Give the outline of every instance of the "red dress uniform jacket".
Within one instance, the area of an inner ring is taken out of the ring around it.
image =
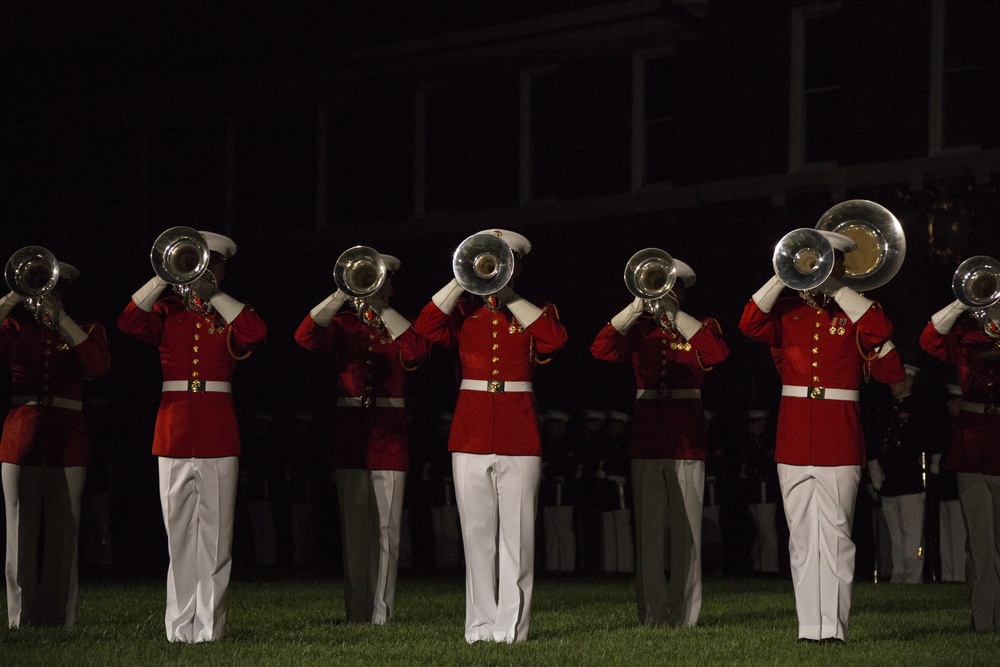
[[[541,316],[525,330],[506,308],[491,310],[484,304],[477,304],[463,298],[459,300],[453,312],[447,316],[432,302],[425,306],[414,326],[418,334],[443,347],[458,350],[463,379],[500,382],[531,381],[540,355],[551,355],[565,344],[567,335],[554,306],[550,304],[545,307]],[[448,451],[482,454],[541,456],[535,399],[532,392],[494,392],[460,390],[448,443]]]
[[[431,343],[417,335],[411,326],[395,341],[384,327],[370,327],[361,322],[354,311],[343,310],[325,327],[316,324],[311,315],[306,316],[295,333],[295,340],[303,348],[333,358],[337,372],[337,396],[341,403],[336,412],[328,461],[335,468],[406,471],[408,467],[408,435],[405,409],[402,405],[406,372],[416,368],[429,352]],[[397,399],[400,405],[392,407],[386,399]]]
[[[812,307],[797,297],[780,299],[770,313],[763,313],[752,299],[745,307],[739,327],[751,339],[771,346],[783,385],[849,390],[859,390],[865,366],[891,334],[892,326],[879,305],[875,304],[854,324],[832,299],[826,309]],[[782,396],[778,416],[775,462],[784,464],[826,466],[867,465],[858,401]]]
[[[977,322],[965,317],[947,334],[940,334],[932,323],[928,323],[920,337],[920,345],[925,351],[939,359],[956,365],[960,385],[963,391],[963,402],[983,405],[983,413],[962,409],[957,417],[944,467],[959,472],[975,472],[990,475],[1000,475],[1000,345],[988,337]]]
[[[0,442],[0,461],[20,465],[42,465],[56,467],[86,466],[88,462],[89,440],[82,407],[85,381],[105,374],[109,368],[110,362],[106,333],[102,325],[88,320],[77,323],[88,334],[88,338],[75,347],[71,347],[60,334],[35,321],[33,316],[22,308],[7,317],[0,329],[0,353],[10,366],[12,377],[11,408],[6,417]]]
[[[666,331],[655,323],[651,315],[643,314],[623,336],[609,323],[598,334],[590,350],[596,359],[614,362],[630,361],[638,390],[658,390],[665,394],[678,389],[701,389],[705,373],[728,356],[728,348],[723,339],[719,325],[713,318],[702,318],[702,327],[688,342],[672,331]],[[705,460],[707,451],[707,439],[704,411],[700,397],[639,399],[635,404],[629,450],[630,459],[684,459]]]
[[[118,326],[125,333],[159,348],[163,380],[191,381],[195,380],[231,382],[236,362],[250,354],[254,346],[265,337],[266,327],[254,310],[246,305],[230,325],[218,314],[208,316],[187,310],[179,297],[171,296],[159,301],[148,314],[131,301],[119,317]],[[162,393],[155,428],[152,454],[158,456],[208,458],[240,455],[239,433],[231,392],[218,392],[167,391]]]

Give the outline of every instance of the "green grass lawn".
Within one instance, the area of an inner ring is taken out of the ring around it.
[[[679,629],[641,627],[636,620],[631,576],[541,577],[536,581],[530,640],[520,644],[465,644],[463,576],[402,574],[397,591],[396,619],[386,627],[345,623],[340,581],[331,578],[273,577],[266,580],[233,580],[230,591],[227,637],[216,643],[193,645],[167,644],[163,627],[164,583],[147,579],[138,583],[86,582],[82,585],[77,627],[70,631],[36,628],[0,629],[0,666],[41,665],[48,667],[87,665],[773,665],[1000,665],[1000,635],[972,634],[964,584],[931,584],[916,586],[856,583],[848,644],[841,646],[799,645],[791,583],[783,580],[714,578],[705,581],[703,607],[699,627]]]

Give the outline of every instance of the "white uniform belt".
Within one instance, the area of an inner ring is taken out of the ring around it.
[[[460,390],[477,391],[483,391],[492,393],[515,392],[533,392],[533,386],[531,382],[520,381],[482,380],[476,380],[462,379],[460,386]]]
[[[697,388],[678,388],[674,389],[665,388],[661,389],[637,389],[636,400],[667,400],[701,398],[701,390]]]
[[[49,406],[78,411],[83,411],[83,402],[78,400],[58,397],[35,396],[21,395],[12,395],[10,400],[12,405],[41,406]]]
[[[986,403],[988,404],[963,401],[961,405],[961,410],[979,414],[996,415],[1000,415],[1000,404],[996,403]]]
[[[781,395],[783,396],[824,400],[859,401],[859,391],[831,388],[805,386],[783,385]]]
[[[384,407],[401,408],[405,407],[405,398],[397,397],[362,397],[338,397],[335,405],[343,407],[370,407],[373,405],[377,407]]]
[[[192,392],[196,393],[211,392],[231,393],[231,382],[200,380],[194,380],[182,380],[164,381],[162,384],[162,392]]]

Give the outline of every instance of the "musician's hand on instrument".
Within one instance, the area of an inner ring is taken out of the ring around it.
[[[513,301],[516,297],[516,295],[508,283],[496,293],[496,297],[504,304],[508,304]]]
[[[384,297],[377,293],[367,298],[368,305],[377,313],[381,315],[388,306],[388,303]]]
[[[66,315],[62,304],[58,297],[50,292],[39,298],[39,304],[41,312],[49,322],[57,326],[62,319]]]
[[[218,290],[218,283],[214,275],[211,271],[205,270],[201,276],[190,285],[191,290],[201,298],[206,301],[210,301]]]

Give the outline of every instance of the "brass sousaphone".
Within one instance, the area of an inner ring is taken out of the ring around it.
[[[338,258],[334,267],[333,276],[338,288],[350,297],[353,305],[360,317],[367,308],[368,299],[378,293],[385,282],[388,272],[384,262],[378,252],[371,247],[360,245],[345,250]]]
[[[187,309],[207,313],[208,306],[195,307],[191,299],[192,294],[191,285],[207,273],[211,280],[215,282],[215,277],[207,269],[210,258],[209,246],[203,235],[195,229],[184,226],[176,226],[163,231],[153,243],[150,253],[150,260],[155,273],[163,280],[173,286],[175,292],[181,296]]]
[[[513,251],[507,242],[495,235],[487,233],[479,233],[466,238],[457,248],[453,254],[452,267],[455,278],[461,287],[473,295],[484,296],[494,294],[502,289],[512,278],[515,263]]]
[[[1000,262],[990,256],[978,255],[967,259],[961,263],[954,274],[952,286],[957,299],[975,313],[981,313],[991,307],[1000,303]]]
[[[844,264],[845,274],[839,281],[857,292],[864,292],[880,287],[893,278],[901,266],[906,254],[906,243],[901,224],[891,212],[877,203],[866,200],[849,200],[833,206],[821,217],[814,229],[803,228],[794,230],[785,235],[775,248],[772,260],[776,275],[787,287],[799,291],[813,290],[827,280],[831,274],[835,263],[834,249],[820,231],[834,232],[846,236],[856,243],[856,248],[845,255]]]
[[[14,252],[9,259],[5,267],[5,279],[11,290],[23,298],[26,307],[33,312],[36,320],[51,328],[57,328],[42,312],[41,299],[54,289],[60,278],[60,265],[52,252],[40,246],[26,246]]]

